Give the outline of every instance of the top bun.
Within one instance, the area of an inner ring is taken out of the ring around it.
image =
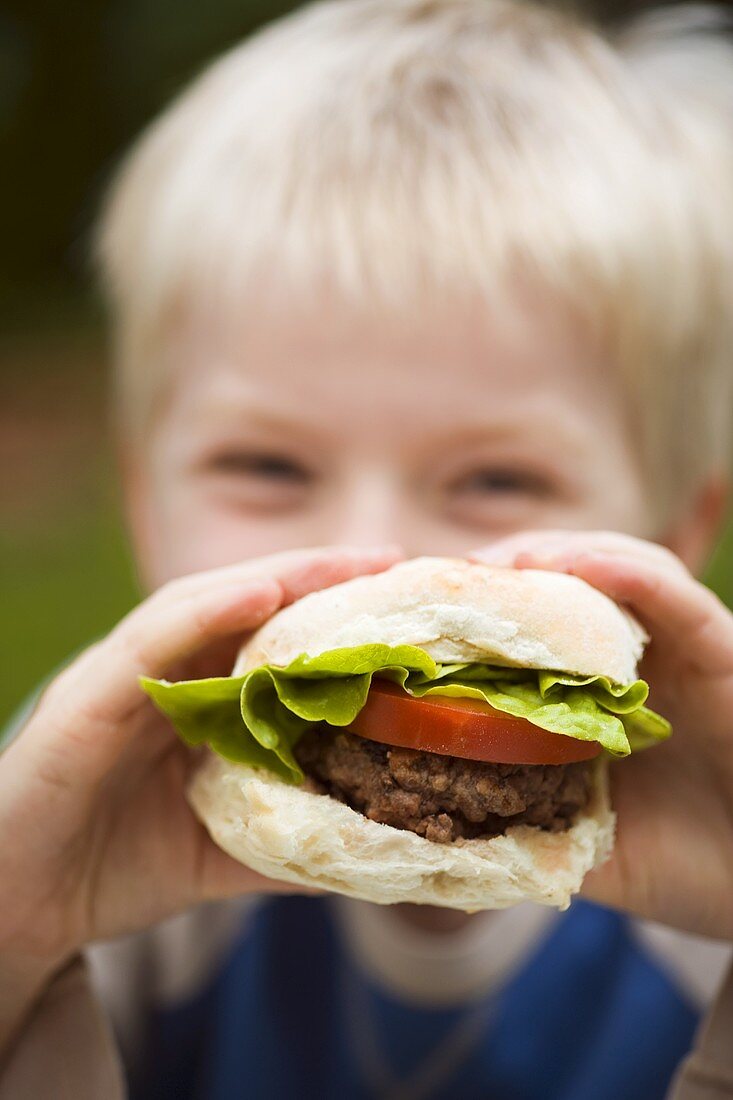
[[[637,621],[609,598],[577,577],[553,572],[493,567],[457,559],[424,557],[401,563],[382,573],[360,577],[308,595],[273,616],[244,646],[235,664],[234,675],[263,664],[285,666],[302,652],[314,657],[327,650],[370,643],[409,644],[422,648],[438,662],[483,662],[514,667],[547,669],[585,676],[603,675],[620,684],[634,680],[647,636]]]

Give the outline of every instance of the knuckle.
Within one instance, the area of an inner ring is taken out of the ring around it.
[[[143,624],[136,627],[128,633],[120,636],[117,641],[117,647],[119,655],[118,660],[120,668],[124,668],[125,673],[133,677],[147,672],[148,667],[154,647],[151,643],[149,633],[145,629]]]
[[[65,731],[63,742],[63,749],[55,743],[45,747],[45,751],[40,754],[35,766],[37,777],[45,787],[64,793],[70,793],[74,791],[74,743]]]
[[[43,713],[38,716],[44,723],[51,734],[49,744],[78,745],[87,730],[97,728],[104,720],[103,707],[99,701],[88,698],[79,692],[67,691],[61,697],[48,699]]]
[[[192,574],[174,578],[167,581],[163,584],[150,596],[146,602],[148,606],[155,606],[164,605],[178,600],[185,597],[191,590],[194,582]]]
[[[639,609],[658,606],[664,594],[666,577],[657,569],[647,566],[641,568],[631,564],[627,567],[619,570],[614,587],[618,590],[617,595],[622,601],[638,605]]]
[[[214,630],[218,616],[219,609],[204,603],[192,607],[191,618],[192,625],[197,636],[205,640]]]
[[[667,547],[657,543],[650,543],[649,546],[653,551],[660,563],[672,569],[676,572],[685,576],[691,577],[691,573],[685,563],[672,550]]]
[[[631,567],[626,573],[626,583],[630,589],[634,590],[641,596],[657,597],[663,592],[665,577],[658,569],[646,567],[648,568],[637,570]]]
[[[91,645],[81,654],[63,668],[57,674],[43,689],[39,697],[37,709],[48,706],[58,706],[77,691],[80,683],[84,680],[88,666],[94,659],[96,654],[100,651],[103,642],[96,642]]]
[[[37,714],[47,707],[54,707],[62,701],[70,687],[73,676],[72,668],[70,667],[61,672],[44,688],[39,697],[35,713]]]

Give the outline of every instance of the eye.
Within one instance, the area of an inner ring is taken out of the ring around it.
[[[213,494],[221,506],[254,516],[263,516],[289,513],[304,508],[313,497],[313,491],[319,481],[318,471],[296,456],[284,450],[264,448],[253,449],[235,445],[215,450],[199,462],[198,467],[202,485]]]
[[[450,486],[452,492],[459,495],[464,494],[505,497],[520,496],[544,497],[550,494],[551,487],[547,479],[532,471],[506,466],[486,466],[471,470],[454,479]]]
[[[447,481],[444,496],[446,514],[456,523],[474,530],[499,533],[540,522],[540,517],[546,513],[548,507],[557,503],[561,495],[561,488],[550,475],[517,462],[473,463]]]
[[[304,486],[310,484],[314,475],[300,462],[278,452],[255,452],[231,450],[214,455],[208,464],[216,473],[244,476],[274,485],[291,486]]]

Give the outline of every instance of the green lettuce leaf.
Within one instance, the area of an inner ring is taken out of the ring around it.
[[[545,730],[586,741],[598,741],[607,752],[620,757],[669,737],[670,723],[644,706],[649,692],[644,680],[621,686],[604,677],[578,677],[551,671],[506,668],[479,663],[439,665],[419,647],[373,644],[328,651],[313,658],[302,654],[285,667],[261,666],[240,676],[171,683],[142,677],[141,685],[159,709],[169,717],[182,739],[191,745],[207,744],[213,751],[230,760],[269,769],[288,782],[301,782],[304,776],[292,752],[296,741],[308,729],[320,723],[347,727],[364,706],[374,675],[398,683],[415,698],[433,695],[476,698],[505,713],[526,719]]]

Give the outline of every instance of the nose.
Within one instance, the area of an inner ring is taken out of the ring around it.
[[[341,497],[341,503],[335,525],[334,538],[337,542],[366,547],[397,543],[402,545],[406,536],[409,513],[409,504],[396,476],[386,469],[374,466],[362,466],[353,472]]]

